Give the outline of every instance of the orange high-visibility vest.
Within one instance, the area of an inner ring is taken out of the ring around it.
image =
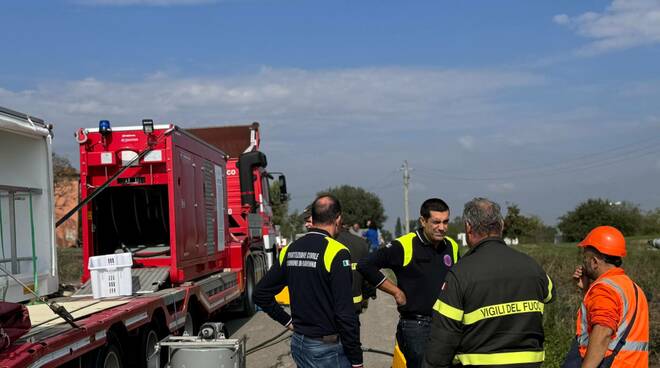
[[[633,282],[621,269],[617,268],[607,272],[598,279],[589,287],[577,316],[577,337],[580,355],[585,357],[589,341],[589,334],[593,326],[589,320],[589,312],[586,307],[589,300],[593,296],[591,292],[596,285],[604,286],[619,303],[611,307],[620,310],[620,318],[618,326],[608,347],[605,357],[611,356],[613,350],[630,324],[637,307],[637,312],[634,323],[626,339],[625,343],[612,362],[612,367],[648,367],[649,345],[649,313],[647,300],[642,290],[637,286],[638,291],[636,299]]]

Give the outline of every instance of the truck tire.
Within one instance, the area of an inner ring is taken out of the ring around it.
[[[83,359],[82,366],[86,368],[123,368],[124,366],[121,347],[119,341],[114,334],[108,332],[107,341],[105,345],[87,354]]]
[[[156,326],[152,323],[141,328],[139,339],[139,352],[138,356],[139,362],[138,366],[142,368],[147,368],[148,366],[147,362],[150,356],[154,353],[156,345],[161,339]]]
[[[186,314],[186,317],[184,325],[183,330],[184,335],[192,336],[196,336],[196,326],[195,319],[193,315],[189,310]]]
[[[186,312],[186,316],[183,328],[181,329],[181,333],[186,333],[190,336],[197,336],[200,327],[207,318],[208,317],[200,305],[196,298],[191,297],[191,299],[189,300]]]
[[[243,298],[243,303],[242,314],[247,317],[252,317],[256,312],[256,306],[254,302],[253,294],[256,283],[255,278],[254,265],[252,260],[248,259],[246,263],[246,284],[244,293]]]

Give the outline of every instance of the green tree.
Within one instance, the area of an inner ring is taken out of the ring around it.
[[[409,231],[413,232],[414,231],[420,226],[419,219],[415,218],[417,219],[409,220]],[[405,229],[404,230],[405,232]]]
[[[552,242],[556,231],[553,227],[545,225],[539,217],[534,215],[528,216],[522,215],[517,204],[509,204],[507,207],[507,214],[504,220],[504,227],[503,236],[511,238],[518,238],[521,242],[530,243]]]
[[[287,220],[288,212],[288,201],[282,201],[280,193],[280,186],[279,181],[274,181],[270,186],[269,190],[270,204],[272,209],[273,215],[273,223],[282,227]]]
[[[504,227],[503,236],[511,238],[520,238],[523,234],[527,234],[530,232],[528,228],[529,226],[529,222],[527,218],[520,213],[519,207],[515,204],[507,205],[507,214],[504,219]]]
[[[328,188],[327,190],[318,193],[318,195],[325,193],[333,194],[340,201],[342,208],[342,216],[344,224],[352,224],[357,223],[364,227],[368,219],[374,221],[378,226],[382,226],[387,218],[380,198],[375,194],[367,191],[362,188],[346,185]]]
[[[581,240],[592,229],[597,226],[606,225],[617,227],[625,236],[637,235],[642,228],[643,216],[641,211],[638,206],[627,202],[614,202],[607,199],[596,198],[598,199],[589,199],[581,203],[573,210],[560,217],[558,227],[562,232],[564,241],[574,242]]]
[[[402,226],[401,221],[399,217],[397,217],[397,219],[395,227],[394,236],[397,238],[401,236],[402,234]]]
[[[296,234],[303,232],[303,226],[304,220],[301,215],[297,210],[292,213],[288,214],[288,200],[282,201],[280,194],[280,186],[277,180],[270,185],[270,202],[273,214],[273,223],[278,226],[279,226],[280,234],[291,241],[294,239]]]
[[[65,180],[74,178],[78,178],[78,172],[72,165],[67,157],[58,154],[54,152],[52,154],[53,176],[54,185],[57,186]]]
[[[385,229],[381,229],[381,235],[385,244],[386,244],[392,241],[393,239],[392,233],[389,231]]]
[[[296,210],[292,213],[287,215],[284,222],[280,227],[280,232],[283,236],[287,238],[289,242],[293,241],[295,239],[295,235],[304,232],[303,223],[304,225],[304,220],[301,213]]]
[[[646,212],[643,216],[642,226],[640,230],[640,234],[647,235],[651,235],[656,236],[654,235],[660,234],[660,208],[655,208],[657,209]]]

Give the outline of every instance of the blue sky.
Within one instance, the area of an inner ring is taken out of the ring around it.
[[[441,196],[459,214],[464,202],[475,196],[488,196],[502,203],[518,203],[524,213],[537,214],[550,224],[581,201],[594,196],[634,202],[646,209],[660,207],[660,43],[660,0],[560,1],[421,1],[410,3],[387,1],[318,1],[88,0],[52,1],[4,1],[0,7],[1,40],[4,50],[0,65],[0,105],[45,118],[56,126],[55,150],[77,161],[73,130],[96,125],[99,119],[109,119],[116,126],[140,121],[144,116],[186,127],[261,122],[270,168],[288,172],[293,208],[303,208],[318,190],[343,183],[363,186],[383,198],[391,229],[396,218],[403,215],[400,165],[407,158],[412,168],[411,213],[415,214],[426,197]]]

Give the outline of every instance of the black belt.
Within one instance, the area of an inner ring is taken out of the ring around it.
[[[325,343],[333,344],[338,342],[339,340],[339,336],[338,334],[332,334],[334,335],[329,335],[318,337],[316,337],[304,336]]]
[[[409,313],[401,313],[400,315],[400,319],[404,320],[408,320],[421,321],[431,322],[432,318],[431,316]]]

